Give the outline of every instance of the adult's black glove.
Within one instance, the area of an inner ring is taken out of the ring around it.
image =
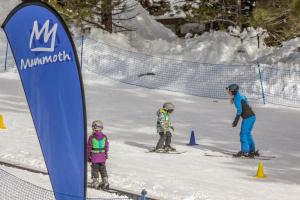
[[[232,127],[236,127],[240,118],[240,115],[236,115],[236,116],[232,124]]]

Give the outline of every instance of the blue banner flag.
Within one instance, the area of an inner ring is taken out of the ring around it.
[[[86,198],[86,119],[85,102],[82,78],[76,50],[70,34],[63,20],[53,8],[44,3],[36,1],[26,1],[15,8],[8,16],[2,26],[5,32],[12,50],[25,93],[31,114],[38,137],[54,193],[57,200],[77,200]]]

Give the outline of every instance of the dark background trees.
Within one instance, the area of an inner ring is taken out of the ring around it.
[[[131,31],[131,29],[121,25],[118,21],[124,20],[128,20],[136,16],[128,16],[125,18],[120,17],[123,13],[128,13],[135,8],[134,4],[129,5],[127,0],[87,0],[83,1],[79,0],[49,0],[48,2],[63,15],[67,22],[75,23],[79,27],[83,30],[87,28],[94,27],[99,28],[105,30],[109,32]]]

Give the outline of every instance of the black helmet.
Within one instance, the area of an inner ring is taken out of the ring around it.
[[[225,90],[228,90],[234,94],[234,96],[239,89],[239,86],[236,84],[231,84],[225,88],[227,89]]]

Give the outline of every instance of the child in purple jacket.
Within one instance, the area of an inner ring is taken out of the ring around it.
[[[108,158],[109,144],[107,137],[107,136],[102,133],[103,127],[103,123],[99,120],[95,120],[97,121],[93,121],[92,126],[93,133],[89,136],[87,148],[88,148],[88,161],[92,163],[91,167],[92,187],[98,188],[107,189],[109,188],[108,177],[105,163]],[[99,183],[99,173],[100,171],[102,181],[103,182]]]

